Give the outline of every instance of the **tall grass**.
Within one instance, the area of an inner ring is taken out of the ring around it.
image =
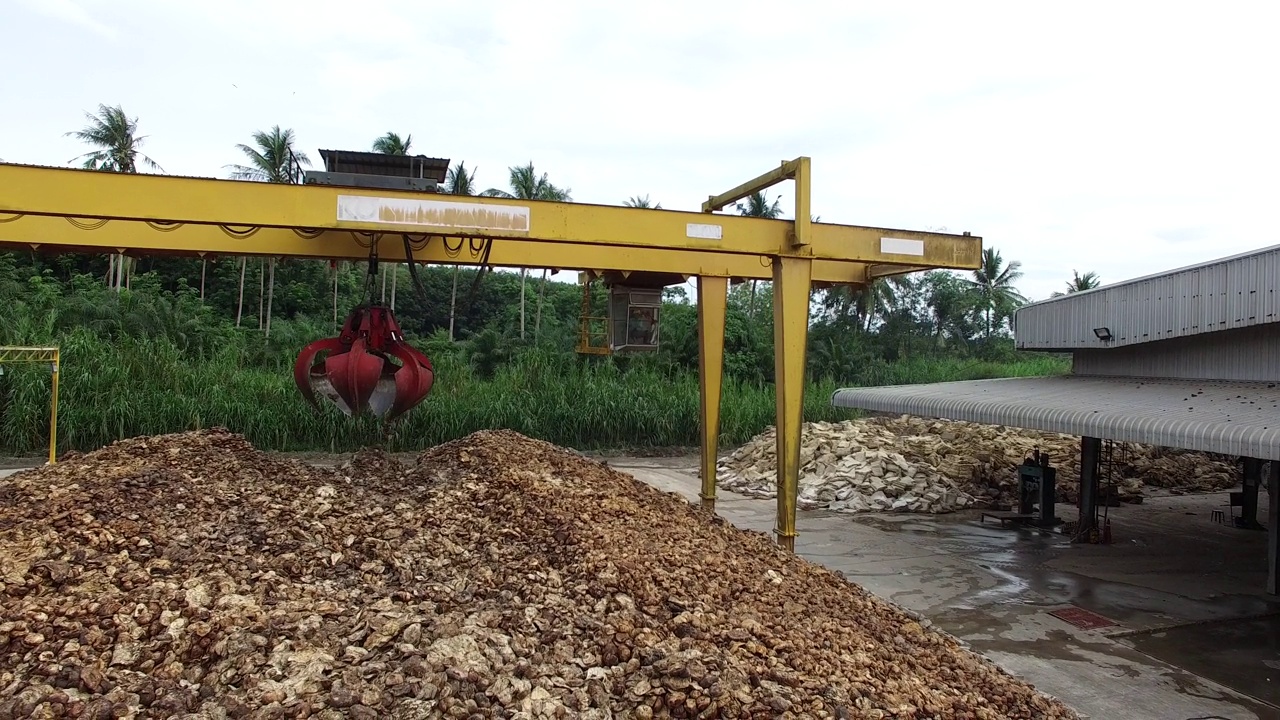
[[[266,346],[256,333],[231,334],[193,354],[165,337],[117,336],[109,340],[84,327],[62,334],[59,451],[92,449],[124,437],[221,426],[243,433],[258,447],[275,450],[343,452],[374,444],[393,450],[417,450],[485,428],[508,428],[562,445],[583,449],[695,446],[699,441],[699,399],[697,374],[668,367],[640,365],[624,371],[614,363],[594,363],[556,353],[527,353],[499,368],[491,379],[480,379],[459,352],[434,352],[436,382],[431,394],[386,436],[375,421],[343,417],[336,409],[312,410],[293,386],[290,366],[309,333],[282,322]],[[857,378],[808,384],[805,400],[805,420],[835,420],[853,416],[850,411],[832,408],[828,399],[839,385],[892,384],[1062,373],[1066,368],[1062,360],[1044,359],[1010,364],[942,359],[869,364]],[[0,380],[0,454],[35,454],[47,447],[49,379],[46,367],[8,367]],[[723,393],[722,444],[738,445],[774,423],[776,405],[772,387],[726,381]]]

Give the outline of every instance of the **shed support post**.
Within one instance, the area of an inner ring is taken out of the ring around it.
[[[1098,474],[1101,457],[1101,439],[1092,437],[1082,437],[1081,446],[1079,511],[1080,515],[1077,533],[1082,535],[1096,529],[1096,518],[1098,487]]]
[[[1243,459],[1242,501],[1241,516],[1239,522],[1241,527],[1256,529],[1260,527],[1257,519],[1258,511],[1259,490],[1261,485],[1263,460],[1256,458],[1247,458]]]
[[[1268,487],[1269,502],[1267,555],[1268,561],[1268,593],[1274,595],[1280,595],[1280,460],[1273,459],[1270,463],[1270,477]]]
[[[697,282],[700,399],[701,421],[701,488],[699,496],[703,508],[714,511],[716,496],[716,472],[720,426],[720,407],[721,403],[728,278],[700,275]]]
[[[812,271],[812,259],[782,256],[774,259],[773,278],[777,464],[777,514],[775,530],[777,544],[789,551],[794,551],[799,465],[803,415],[806,351]]]

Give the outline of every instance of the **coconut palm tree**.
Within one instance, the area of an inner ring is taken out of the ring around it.
[[[529,162],[526,166],[509,167],[509,182],[512,191],[490,188],[480,194],[486,196],[516,199],[571,202],[571,191],[567,188],[560,188],[550,183],[546,172],[539,177],[535,171],[533,163]]]
[[[850,308],[857,314],[859,328],[869,332],[875,320],[898,306],[898,291],[909,283],[903,276],[875,277],[862,286],[855,289],[847,287],[834,288],[838,295],[847,295],[837,300],[842,307]]]
[[[651,209],[662,209],[661,203],[651,204],[649,197],[646,193],[645,197],[634,196],[623,202],[623,206],[629,207]]]
[[[1012,284],[1022,276],[1020,261],[1011,261],[1006,264],[999,251],[994,248],[987,248],[983,250],[981,267],[973,272],[973,277],[968,283],[979,299],[978,305],[985,316],[986,338],[990,338],[994,330],[993,315],[996,320],[1016,306],[1026,302],[1026,298],[1019,293]]]
[[[509,176],[510,192],[494,188],[487,189],[480,195],[517,199],[567,202],[571,201],[571,189],[557,187],[550,182],[546,173],[538,176],[531,161],[526,165],[509,168]],[[520,338],[525,340],[525,284],[527,269],[521,268]],[[544,268],[542,283],[545,290],[547,272]]]
[[[403,139],[397,134],[393,132],[387,132],[386,134],[376,139],[371,147],[374,152],[391,155],[408,155],[411,144],[411,135],[406,135]]]
[[[227,165],[232,171],[232,178],[239,179],[292,184],[301,183],[303,176],[302,166],[310,166],[310,160],[304,152],[295,149],[296,138],[293,129],[281,129],[277,124],[268,131],[257,131],[253,133],[254,146],[237,143],[236,148],[247,156],[249,165]]]
[[[231,178],[288,184],[301,183],[303,176],[302,166],[311,164],[305,152],[295,149],[296,138],[293,129],[282,129],[276,124],[268,131],[257,131],[253,133],[254,146],[239,144],[235,145],[248,159],[249,165],[230,165]],[[265,314],[262,305],[263,292],[260,290],[260,327],[269,338],[274,285],[274,257],[264,263],[267,267],[260,276],[260,288],[265,284],[266,305]],[[237,327],[240,323],[243,303],[243,290],[246,261],[242,257],[239,299],[237,313]]]
[[[746,204],[737,203],[736,208],[740,215],[751,217],[770,218],[778,218],[783,213],[780,204],[780,198],[776,198],[770,203],[765,192],[757,191],[746,198]],[[751,285],[748,316],[749,320],[753,320],[756,295],[757,280],[753,279]]]
[[[449,169],[446,177],[445,192],[449,194],[472,196],[476,195],[475,186],[475,169],[467,170],[463,161],[459,161],[458,164]]]
[[[111,107],[100,103],[97,114],[85,113],[89,124],[82,129],[65,134],[87,143],[96,149],[71,160],[82,160],[82,168],[125,173],[136,173],[138,160],[148,167],[163,172],[162,168],[152,159],[140,150],[146,136],[137,135],[138,124],[137,117],[129,118],[120,105]],[[118,291],[128,282],[125,273],[127,263],[125,255],[109,255],[108,281],[110,286]]]
[[[1065,294],[1072,294],[1078,292],[1094,289],[1100,286],[1100,279],[1096,273],[1091,271],[1087,272],[1082,275],[1073,269],[1073,276],[1072,280],[1067,282],[1067,290]],[[1053,292],[1050,297],[1060,297],[1064,295],[1062,292]]]
[[[129,118],[120,105],[110,107],[100,104],[97,115],[86,113],[89,124],[83,129],[66,133],[67,136],[74,137],[96,148],[92,151],[71,160],[82,160],[84,168],[126,173],[136,173],[139,158],[148,167],[164,172],[155,161],[139,151],[146,137],[137,135],[137,118]]]

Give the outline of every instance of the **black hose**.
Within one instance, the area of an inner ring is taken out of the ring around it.
[[[428,304],[426,291],[418,274],[416,263],[414,262],[410,238],[408,234],[403,234],[403,239],[406,257],[409,270],[417,294],[424,307]]]

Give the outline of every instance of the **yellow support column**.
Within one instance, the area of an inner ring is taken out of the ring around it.
[[[58,408],[59,391],[60,350],[55,349],[53,354],[52,369],[51,395],[50,439],[48,464],[56,464],[57,430]]]
[[[716,496],[716,471],[720,425],[720,407],[722,391],[728,277],[698,276],[697,288],[701,426],[701,507],[714,511]]]
[[[777,516],[775,530],[778,544],[790,551],[794,551],[800,448],[805,377],[806,349],[811,281],[812,261],[806,258],[780,257],[774,259],[773,288],[774,315],[777,464]]]

